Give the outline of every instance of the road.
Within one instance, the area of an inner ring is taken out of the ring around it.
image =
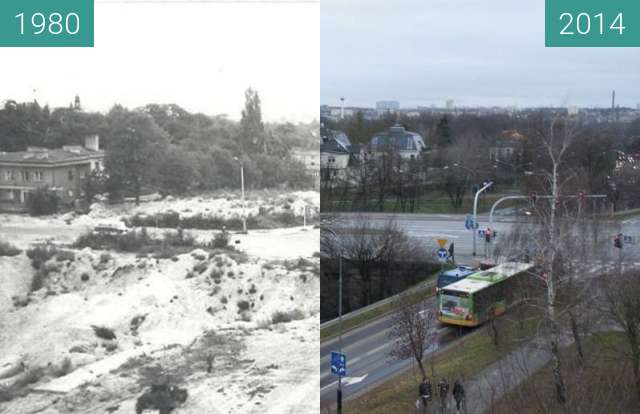
[[[454,242],[456,261],[460,263],[470,263],[474,261],[473,252],[473,239],[476,238],[476,259],[484,258],[484,239],[477,237],[477,231],[465,230],[464,223],[466,215],[444,214],[384,214],[348,215],[340,215],[340,227],[352,227],[362,220],[367,220],[374,228],[381,228],[385,226],[393,219],[397,227],[405,231],[408,236],[420,242],[427,252],[435,257],[438,239],[447,239],[447,248],[450,242]],[[508,218],[496,216],[493,224],[489,225],[488,215],[478,215],[479,229],[485,229],[489,227],[497,232],[498,238],[505,234],[517,220],[512,217]]]
[[[342,350],[347,356],[347,375],[343,380],[343,398],[346,400],[400,372],[410,367],[413,361],[412,359],[400,361],[388,356],[392,346],[392,342],[388,337],[392,322],[392,316],[387,316],[378,319],[367,325],[348,332],[342,338]],[[320,379],[321,393],[321,403],[328,404],[335,402],[337,386],[337,377],[330,372],[330,357],[331,351],[337,351],[339,347],[337,337],[322,343],[320,351],[321,365]],[[458,338],[456,329],[437,324],[432,330],[436,335],[436,345],[427,352],[431,352],[454,341]],[[433,297],[429,302],[431,306],[436,306]]]

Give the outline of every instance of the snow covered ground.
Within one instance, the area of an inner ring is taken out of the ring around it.
[[[137,398],[155,381],[164,377],[188,391],[190,397],[173,413],[280,413],[317,412],[319,404],[319,262],[316,253],[319,249],[319,229],[299,228],[252,231],[245,235],[233,235],[232,245],[247,255],[230,252],[197,250],[165,259],[86,249],[52,258],[44,265],[49,273],[41,290],[28,294],[35,270],[24,253],[14,257],[0,257],[0,413],[133,413]],[[129,214],[133,210],[119,207],[108,214],[64,222],[68,217],[41,219],[13,216],[0,216],[0,238],[6,238],[6,229],[15,229],[15,236],[9,241],[23,248],[35,241],[48,238],[64,243],[97,221]],[[2,401],[2,391],[35,370],[41,373],[9,401]],[[112,329],[117,338],[109,340],[97,337],[92,325]],[[193,199],[183,209],[206,212],[205,202]],[[166,200],[142,204],[145,212],[168,207]],[[299,195],[276,195],[292,204],[305,198]],[[196,237],[210,238],[212,232],[194,231]],[[313,203],[314,193],[310,193],[309,203]],[[210,361],[212,372],[206,372]]]

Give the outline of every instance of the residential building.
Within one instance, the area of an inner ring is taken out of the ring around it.
[[[297,149],[293,149],[291,153],[292,158],[304,164],[307,175],[313,178],[315,183],[319,186],[320,170],[320,153],[317,149],[315,150]]]
[[[67,146],[57,149],[50,149],[35,147],[30,147],[25,151],[18,152],[0,153],[0,203],[24,204],[28,197],[29,193],[40,187],[46,186],[57,193],[63,202],[70,202],[80,197],[82,180],[95,169],[102,170],[105,153],[99,149],[99,138],[96,134],[85,139],[85,146]]]
[[[409,159],[416,158],[425,150],[426,146],[423,137],[418,133],[407,131],[403,125],[394,125],[385,131],[377,133],[372,137],[367,150],[375,157],[379,156],[383,154],[394,153],[405,159]]]
[[[493,142],[489,148],[489,156],[492,162],[508,162],[512,161],[514,157],[521,156],[524,150],[524,145],[526,138],[518,131],[514,129],[510,129],[502,132]]]

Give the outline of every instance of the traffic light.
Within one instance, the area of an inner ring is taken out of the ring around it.
[[[577,193],[577,197],[579,201],[579,202],[583,202],[585,198],[585,194],[586,195],[584,191],[580,191]]]
[[[614,235],[614,247],[620,249],[622,249],[622,233],[621,233]]]
[[[485,240],[487,243],[491,242],[492,235],[492,231],[488,228],[485,230],[484,237],[485,235]]]
[[[529,199],[531,203],[531,204],[535,204],[537,200],[537,193],[534,191],[530,191],[529,194]]]

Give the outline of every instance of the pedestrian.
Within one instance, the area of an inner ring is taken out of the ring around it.
[[[429,397],[429,386],[428,379],[424,377],[422,381],[419,385],[419,401],[421,401],[423,410],[423,413],[426,413],[427,402]]]
[[[449,387],[448,381],[443,377],[438,384],[438,389],[440,404],[443,411],[447,408],[447,399]]]
[[[456,408],[458,414],[460,411],[461,406],[464,400],[465,391],[463,386],[459,380],[456,380],[452,391],[454,398],[456,402]]]

